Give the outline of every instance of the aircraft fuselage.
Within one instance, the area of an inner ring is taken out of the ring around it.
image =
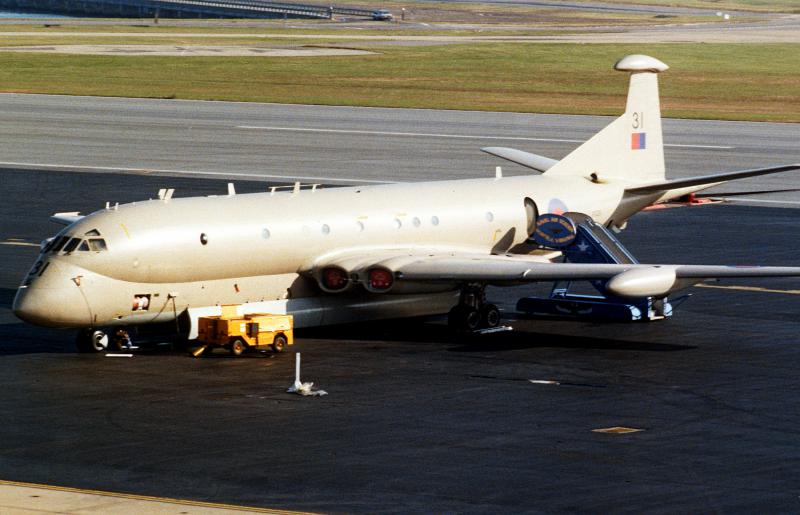
[[[296,313],[298,327],[389,316],[405,316],[446,311],[454,303],[452,289],[434,285],[410,295],[390,294],[353,295],[323,293],[309,273],[315,263],[344,249],[351,253],[363,250],[364,255],[394,248],[502,254],[526,242],[535,212],[583,211],[598,221],[608,221],[621,201],[623,189],[618,186],[594,183],[582,177],[518,176],[512,177],[324,189],[155,200],[122,205],[94,212],[58,233],[54,241],[64,238],[66,245],[52,246],[40,255],[17,294],[14,310],[21,318],[37,324],[66,327],[88,327],[148,323],[171,320],[189,308],[213,307],[223,304],[270,303],[264,307]],[[94,239],[104,239],[103,250],[93,250],[82,243]],[[72,238],[82,240],[67,253]],[[349,315],[336,311],[346,307]]]

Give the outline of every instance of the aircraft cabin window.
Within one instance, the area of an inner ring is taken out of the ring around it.
[[[76,249],[80,243],[82,241],[78,238],[73,238],[69,240],[69,241],[64,247],[63,249],[64,253],[70,253]]]
[[[59,252],[70,238],[67,236],[61,236],[55,243],[52,247],[51,249],[53,253],[55,253]]]
[[[330,232],[330,228],[327,224],[323,224],[321,228],[321,230],[324,235],[328,235]]]
[[[89,246],[88,242],[84,240],[84,242],[83,240],[78,248],[79,251],[89,251]]]
[[[439,219],[437,216],[433,216],[432,215],[431,220],[432,225],[437,226],[439,223]]]
[[[97,252],[103,251],[107,250],[107,246],[104,239],[89,239],[88,242],[90,250]]]
[[[413,223],[414,227],[420,227],[421,223],[421,221],[418,217],[414,217],[413,219]]]

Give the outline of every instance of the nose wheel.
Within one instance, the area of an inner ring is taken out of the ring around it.
[[[485,285],[470,285],[462,289],[459,300],[459,304],[452,308],[448,315],[448,324],[452,330],[459,332],[471,332],[483,329],[498,327],[501,321],[501,316],[497,306],[486,302],[485,291]]]
[[[80,352],[93,353],[101,352],[107,349],[109,344],[109,336],[103,331],[92,329],[85,329],[80,331],[76,340],[77,347]]]

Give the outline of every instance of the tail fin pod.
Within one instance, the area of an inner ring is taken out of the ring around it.
[[[614,67],[617,71],[626,71],[631,73],[626,112],[551,168],[545,173],[552,176],[567,175],[590,177],[597,180],[617,179],[629,182],[651,182],[665,180],[665,172],[660,107],[657,74],[668,69],[667,65],[657,59],[643,55],[629,55],[617,62]]]

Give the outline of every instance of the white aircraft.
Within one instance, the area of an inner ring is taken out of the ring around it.
[[[452,324],[469,329],[498,325],[500,317],[496,306],[485,302],[485,285],[511,285],[542,281],[601,280],[607,292],[618,298],[663,298],[673,292],[714,277],[800,276],[800,267],[747,267],[555,262],[556,251],[543,252],[529,240],[542,214],[583,213],[605,227],[623,229],[628,218],[646,207],[734,179],[798,169],[797,164],[672,180],[665,179],[657,74],[669,68],[653,57],[632,54],[616,62],[615,69],[631,73],[626,112],[560,162],[506,147],[483,150],[537,171],[524,176],[324,189],[301,189],[237,195],[231,187],[227,196],[172,198],[172,191],[163,191],[157,200],[110,206],[86,216],[75,213],[56,214],[53,219],[67,226],[44,244],[40,255],[17,292],[13,309],[18,318],[37,325],[80,328],[79,349],[101,351],[109,344],[108,329],[179,320],[189,321],[182,327],[190,338],[195,337],[197,316],[219,314],[221,304],[239,304],[242,312],[293,313],[297,327],[449,312]]]

